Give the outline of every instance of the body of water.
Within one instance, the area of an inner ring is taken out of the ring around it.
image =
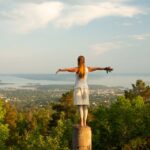
[[[5,74],[1,75],[0,76],[0,88],[21,88],[22,86],[39,85],[46,85],[53,84],[51,85],[68,84],[74,84],[75,79],[75,75],[73,74],[56,74],[58,75],[52,74],[11,74],[3,75]],[[136,82],[136,80],[140,79],[144,81],[146,84],[150,85],[150,75],[146,74],[113,74],[109,73],[111,74],[89,74],[88,79],[88,84],[98,85],[113,86],[119,86],[129,88],[131,87],[131,84],[135,84]]]

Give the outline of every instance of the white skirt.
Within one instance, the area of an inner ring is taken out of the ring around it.
[[[79,88],[74,88],[73,97],[74,101],[74,105],[89,105],[89,92],[88,88],[83,88],[77,87]]]

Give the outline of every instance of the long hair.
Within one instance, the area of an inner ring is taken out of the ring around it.
[[[77,73],[79,78],[84,78],[85,74],[85,60],[84,56],[79,56],[78,59],[78,69],[76,73]]]

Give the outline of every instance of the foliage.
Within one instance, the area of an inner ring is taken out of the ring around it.
[[[20,110],[16,110],[15,106],[9,102],[4,102],[4,103],[3,107],[0,107],[0,120],[3,120],[3,126],[0,126],[0,130],[2,128],[1,138],[3,137],[2,141],[7,148],[7,149],[14,150],[22,149],[27,150],[31,150],[35,149],[40,150],[50,150],[48,149],[57,150],[67,150],[71,149],[72,143],[72,131],[73,123],[75,120],[76,109],[72,106],[72,91],[63,94],[59,104],[55,103],[42,107],[31,107],[28,109]],[[9,128],[9,132],[10,136],[6,138],[4,133],[9,133],[4,131]],[[4,123],[6,123],[9,125],[4,126]]]
[[[109,150],[114,149],[119,149],[127,147],[127,144],[131,149],[146,148],[148,145],[147,141],[146,143],[146,138],[150,136],[150,112],[149,108],[145,105],[143,99],[139,96],[132,100],[127,99],[123,96],[124,97],[119,97],[116,103],[114,103],[108,108],[100,106],[98,109],[93,112],[95,119],[89,123],[91,124],[93,131],[93,148],[94,150],[103,149]]]
[[[0,98],[0,149],[5,149],[5,141],[8,137],[9,136],[9,132],[8,125],[4,123],[4,116],[6,112],[3,108],[3,102]]]
[[[125,97],[131,99],[131,100],[138,96],[139,96],[143,97],[144,101],[146,101],[150,100],[150,86],[146,85],[144,81],[140,80],[138,80],[137,79],[136,84],[132,84],[132,89],[128,90],[125,90]]]
[[[73,90],[68,92],[64,93],[57,103],[50,103],[44,106],[40,107],[35,106],[31,105],[29,108],[25,107],[24,109],[18,109],[17,105],[9,102],[5,102],[4,100],[0,100],[0,149],[5,150],[47,150],[72,150],[72,138],[73,124],[77,123],[78,119],[78,115],[77,110],[73,105]],[[149,105],[144,102],[148,101],[149,95],[149,87],[145,85],[143,81],[138,80],[131,90],[125,91],[125,95],[117,98],[112,104],[108,106],[102,105],[93,107],[89,109],[88,122],[92,129],[92,133],[93,137],[92,139],[93,143],[92,144],[93,150],[148,150],[150,147],[150,112]]]

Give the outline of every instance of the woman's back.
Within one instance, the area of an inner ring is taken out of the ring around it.
[[[89,68],[85,67],[85,74],[84,78],[79,78],[78,74],[76,74],[75,86],[73,87],[78,88],[88,88],[87,79],[88,73],[88,69]]]

